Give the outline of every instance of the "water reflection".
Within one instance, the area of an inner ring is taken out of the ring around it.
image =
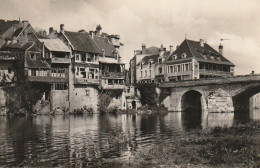
[[[79,166],[88,167],[95,167],[100,166],[112,161],[116,160],[126,164],[130,161],[134,159],[133,153],[154,144],[166,143],[172,138],[179,136],[185,136],[186,132],[194,128],[201,128],[217,126],[231,125],[236,122],[245,121],[239,118],[236,113],[209,113],[207,114],[195,111],[178,112],[170,113],[164,115],[152,115],[148,116],[134,115],[92,115],[70,116],[39,116],[32,118],[10,118],[0,117],[0,167],[9,166],[56,166],[75,167]]]

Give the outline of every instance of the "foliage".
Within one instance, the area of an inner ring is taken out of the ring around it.
[[[99,97],[98,106],[98,110],[100,113],[104,113],[107,112],[107,109],[112,99],[112,97],[106,93],[104,93]]]
[[[154,146],[150,148],[140,152],[136,154],[136,158],[139,158],[139,160],[135,162],[144,167],[158,167],[156,166],[170,167],[174,165],[177,167],[186,167],[187,165],[193,167],[260,167],[260,122],[254,122],[247,124],[240,124],[230,127],[226,127],[222,128],[218,127],[212,129],[200,130],[194,130],[182,137],[177,137],[169,141],[169,142]]]
[[[159,101],[160,105],[162,102],[166,97],[171,95],[170,89],[168,88],[161,88],[161,91],[159,97]]]
[[[142,105],[155,106],[157,106],[157,101],[158,103],[157,96],[158,96],[155,89],[156,89],[156,84],[152,83],[138,83],[136,86],[136,87],[140,92],[141,97],[140,100]]]

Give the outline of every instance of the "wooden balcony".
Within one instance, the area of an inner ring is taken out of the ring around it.
[[[125,85],[121,84],[101,84],[101,88],[105,90],[114,90],[118,89],[119,90],[123,90],[125,87]]]
[[[228,76],[233,76],[233,73],[231,72],[220,71],[214,70],[210,70],[200,69],[199,71],[201,75],[213,75]]]
[[[118,78],[123,79],[124,77],[124,73],[122,72],[102,72],[101,75],[101,77],[105,78],[109,78],[113,79],[114,78]]]
[[[64,77],[58,77],[42,76],[28,76],[27,78],[29,82],[42,82],[51,83],[55,82],[56,83],[66,83],[68,82],[68,78]]]
[[[62,58],[55,57],[51,58],[51,63],[57,63],[66,64],[70,64],[71,63],[71,59],[69,58]]]
[[[97,79],[82,78],[75,78],[75,84],[85,84],[89,85],[93,84],[94,85],[98,85],[99,84],[99,80]]]

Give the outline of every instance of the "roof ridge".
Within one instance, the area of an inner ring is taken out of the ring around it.
[[[183,40],[186,41],[189,49],[194,59],[194,53],[192,51],[187,39]]]

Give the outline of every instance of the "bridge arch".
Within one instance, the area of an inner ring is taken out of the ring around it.
[[[184,91],[181,95],[179,100],[178,107],[179,111],[182,111],[190,109],[201,110],[203,112],[207,110],[207,105],[203,91],[199,90],[187,90],[189,91]]]

